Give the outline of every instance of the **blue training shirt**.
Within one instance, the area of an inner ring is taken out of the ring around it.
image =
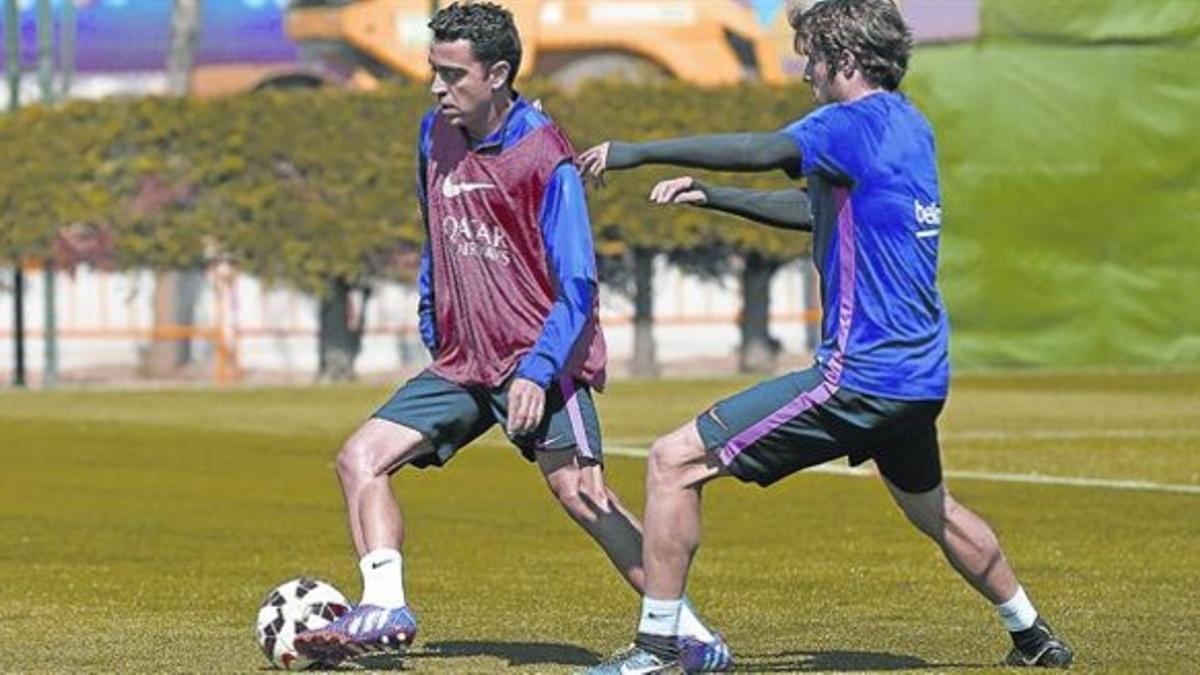
[[[925,118],[901,93],[881,92],[850,102],[825,105],[781,130],[800,147],[802,166],[789,170],[795,176],[806,175],[814,225],[814,261],[820,274],[823,312],[822,339],[816,361],[836,384],[866,394],[909,400],[941,399],[947,396],[949,383],[948,318],[935,282],[942,217],[933,131]]]
[[[572,163],[563,163],[556,168],[546,188],[539,214],[539,224],[548,262],[557,283],[557,296],[539,338],[517,367],[515,375],[546,387],[561,373],[592,314],[597,290],[595,258],[590,221],[582,180]],[[548,117],[525,99],[518,96],[507,114],[503,124],[474,148],[476,152],[501,151],[512,146],[529,133],[550,122]],[[434,316],[431,252],[427,241],[423,249],[418,280],[419,296],[419,326],[422,340],[432,355],[437,353],[437,334]],[[429,154],[433,122],[438,112],[436,108],[427,112],[421,122],[418,149],[418,195],[424,216],[426,209],[426,165]]]

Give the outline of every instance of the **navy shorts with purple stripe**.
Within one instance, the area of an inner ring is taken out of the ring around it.
[[[426,370],[405,383],[372,416],[418,430],[430,441],[435,451],[411,462],[416,467],[443,466],[460,449],[496,425],[504,428],[507,418],[507,393],[509,381],[498,387],[460,385]],[[589,386],[580,381],[562,378],[547,389],[545,415],[535,431],[509,439],[529,461],[534,461],[536,451],[576,451],[585,461],[602,462],[600,424]]]
[[[768,380],[715,404],[697,418],[697,427],[705,445],[733,475],[742,480],[766,486],[797,471],[848,455],[852,466],[873,458],[881,474],[903,491],[911,493],[926,492],[941,483],[942,477],[936,422],[945,400],[903,400],[879,397],[848,390],[828,381],[819,366]]]

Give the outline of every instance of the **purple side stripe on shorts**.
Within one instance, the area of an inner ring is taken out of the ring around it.
[[[720,450],[719,457],[723,464],[728,465],[746,448],[759,440],[789,420],[804,412],[825,402],[836,392],[836,384],[825,381],[812,390],[806,391],[765,418],[745,430],[732,439]]]
[[[825,368],[823,381],[815,388],[805,391],[774,412],[746,429],[729,441],[720,451],[719,459],[728,466],[745,448],[758,441],[788,421],[808,410],[823,404],[836,393],[843,369],[844,354],[854,310],[855,270],[855,225],[848,190],[844,188],[833,188],[838,212],[839,304],[837,346]]]
[[[568,375],[559,379],[559,384],[565,400],[565,404],[576,441],[576,446],[582,456],[594,459],[595,457],[590,445],[578,400],[577,393],[572,380]]]

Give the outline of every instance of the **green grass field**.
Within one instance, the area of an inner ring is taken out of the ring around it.
[[[343,437],[390,392],[375,387],[270,390],[0,393],[0,588],[0,671],[249,672],[268,667],[250,635],[257,604],[273,584],[304,573],[328,579],[356,599],[359,585],[331,460]],[[993,522],[1031,597],[1076,646],[1080,670],[1196,672],[1200,648],[1200,373],[1115,372],[1102,374],[973,375],[957,379],[943,422],[944,460],[956,495]],[[705,536],[689,592],[709,621],[725,631],[746,671],[988,670],[1008,648],[995,613],[943,564],[935,548],[907,526],[876,479],[808,472],[765,490],[725,480],[706,489]],[[593,545],[558,509],[534,468],[491,435],[440,471],[402,471],[393,482],[410,524],[405,569],[409,596],[422,621],[422,634],[403,666],[415,672],[569,672],[594,662],[631,640],[639,604]],[[618,382],[599,400],[607,441],[613,449],[641,447],[745,381]],[[640,513],[643,460],[615,455],[608,460],[609,482]],[[1084,485],[1040,484],[1007,474],[1096,479]]]

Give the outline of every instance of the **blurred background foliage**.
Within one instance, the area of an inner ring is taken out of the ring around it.
[[[0,253],[5,259],[46,257],[62,227],[86,223],[112,232],[111,265],[183,268],[223,255],[247,272],[320,294],[328,278],[411,280],[423,232],[414,190],[417,123],[431,101],[423,88],[415,85],[394,85],[375,93],[310,90],[274,91],[208,100],[164,98],[72,102],[56,109],[34,105],[0,118]],[[608,138],[644,139],[734,129],[778,128],[810,105],[806,91],[750,86],[706,91],[673,82],[632,88],[628,83],[595,83],[569,96],[536,81],[526,88],[565,127],[579,149]],[[697,270],[723,271],[730,253],[756,252],[773,260],[792,260],[808,251],[807,239],[762,228],[746,228],[702,210],[649,208],[645,197],[654,182],[681,172],[654,166],[636,174],[610,174],[609,188],[592,193],[592,214],[602,256],[618,260],[637,247],[678,254]],[[703,176],[707,179],[756,187],[795,187],[781,175]]]
[[[937,134],[945,220],[940,277],[954,332],[952,355],[957,366],[1075,366],[1200,364],[1200,133],[1200,3],[1174,0],[1148,4],[1114,0],[1042,2],[981,2],[981,34],[971,41],[920,46],[903,89],[929,117]],[[251,274],[325,296],[366,288],[376,279],[412,280],[424,234],[414,194],[414,158],[418,119],[431,102],[423,86],[409,83],[358,94],[326,89],[256,93],[212,100],[150,99],[71,103],[55,108],[34,106],[0,118],[0,251],[6,260],[38,260],[57,255],[64,267],[84,261],[115,267],[188,268],[223,257]],[[634,300],[635,324],[645,337],[652,323],[653,262],[661,255],[691,273],[739,282],[743,295],[743,368],[752,369],[775,348],[767,331],[770,276],[782,265],[809,255],[809,237],[757,227],[701,209],[650,207],[645,197],[655,181],[685,172],[664,166],[610,174],[608,188],[591,193],[591,212],[604,281]],[[561,123],[580,150],[605,139],[642,140],[717,131],[777,129],[812,109],[807,88],[798,83],[777,89],[754,84],[706,90],[680,83],[592,82],[570,92],[533,80],[521,90]],[[708,181],[762,188],[797,187],[782,175],[698,175]],[[640,340],[647,350],[635,360],[653,364],[652,340]]]

